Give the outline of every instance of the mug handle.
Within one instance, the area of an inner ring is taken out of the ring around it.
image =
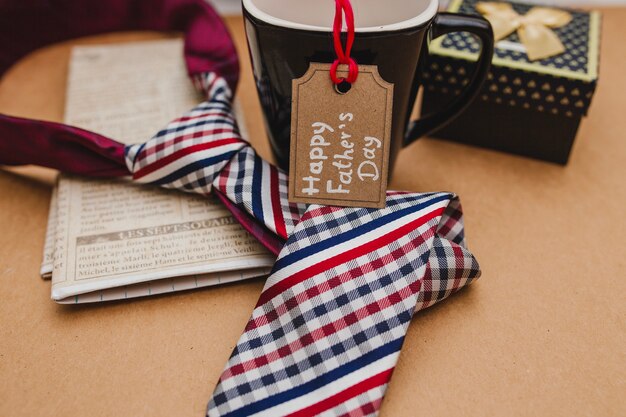
[[[427,135],[444,126],[458,116],[473,100],[478,94],[488,74],[494,50],[494,40],[492,27],[488,21],[482,17],[443,12],[438,14],[435,18],[430,29],[431,39],[453,32],[468,32],[478,36],[482,45],[476,68],[464,92],[443,110],[425,116],[410,123],[404,141],[404,147],[421,137]],[[426,54],[424,54],[420,60],[425,63]],[[415,75],[420,77],[420,71]]]

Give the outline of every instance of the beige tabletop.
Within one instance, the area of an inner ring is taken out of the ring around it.
[[[626,9],[604,10],[600,80],[588,117],[582,123],[569,165],[563,167],[462,145],[425,139],[414,144],[401,153],[391,189],[419,191],[453,190],[460,195],[465,209],[468,243],[482,265],[483,277],[468,289],[415,316],[382,407],[381,416],[626,416],[626,218],[626,52]],[[85,306],[60,306],[50,300],[50,283],[38,278],[53,175],[51,170],[28,167],[0,170],[0,416],[200,416],[261,291],[263,279],[183,293]],[[0,112],[61,122],[70,48],[75,44],[114,42],[164,37],[146,32],[103,36],[54,46],[33,53],[14,66],[0,82]],[[239,90],[253,144],[263,156],[270,157],[248,59],[241,18],[227,20],[237,42],[242,63],[242,77]]]

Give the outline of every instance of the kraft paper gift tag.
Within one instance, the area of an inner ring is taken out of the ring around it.
[[[393,93],[393,85],[382,79],[375,65],[358,65],[358,79],[352,84],[343,83],[336,86],[330,79],[330,64],[312,63],[303,77],[293,80],[289,188],[289,200],[295,202],[321,204],[337,206],[381,208],[385,206],[389,156]],[[336,72],[338,77],[347,77],[347,66],[341,65]],[[347,85],[350,89],[345,92],[340,91]]]

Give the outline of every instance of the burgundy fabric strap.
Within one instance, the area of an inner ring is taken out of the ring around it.
[[[99,177],[114,177],[130,175],[124,161],[124,145],[101,135],[74,127],[57,123],[12,117],[0,114],[0,164],[9,165],[22,165],[33,164],[56,169],[69,173]]]
[[[48,1],[38,0],[0,0],[0,76],[4,73],[12,64],[28,53],[43,46],[73,38],[108,32],[129,30],[181,31],[185,33],[185,60],[190,77],[207,72],[213,72],[223,77],[234,92],[238,80],[239,66],[236,51],[224,23],[208,3],[202,0],[113,0],[101,1],[67,0]],[[5,165],[35,164],[61,170],[65,172],[89,176],[118,176],[129,175],[124,160],[124,146],[113,140],[92,132],[57,123],[18,118],[0,114],[0,164]]]

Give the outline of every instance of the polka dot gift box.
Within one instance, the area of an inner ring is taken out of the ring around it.
[[[450,124],[433,134],[434,137],[493,149],[561,164],[567,163],[581,119],[587,114],[597,82],[599,61],[600,13],[510,2],[469,0],[453,0],[447,11],[484,16],[493,24],[496,40],[496,45],[491,72],[481,94],[466,111]],[[427,114],[446,106],[463,88],[469,81],[480,45],[469,33],[460,32],[447,35],[430,42],[431,57],[422,70],[424,90],[422,113]]]

